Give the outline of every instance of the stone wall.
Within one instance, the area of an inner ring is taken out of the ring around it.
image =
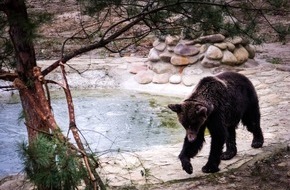
[[[210,68],[217,67],[221,65],[238,66],[243,64],[249,59],[253,59],[255,56],[255,47],[249,43],[249,40],[241,37],[227,38],[221,34],[215,34],[213,35],[203,36],[193,40],[183,40],[176,36],[167,36],[164,41],[158,39],[153,42],[153,48],[150,50],[147,63],[141,64],[132,64],[130,72],[137,75],[133,76],[137,82],[141,84],[155,83],[160,84],[170,83],[175,84],[183,83],[184,85],[189,86],[193,85],[193,81],[191,81],[192,75],[196,75],[199,70],[193,70],[191,65],[199,64],[205,68]]]

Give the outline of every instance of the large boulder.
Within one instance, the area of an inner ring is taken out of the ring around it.
[[[166,47],[166,46],[165,42],[163,42],[157,39],[157,41],[156,39],[153,43],[153,46],[156,50],[161,51],[163,51]]]
[[[181,38],[177,36],[173,36],[169,35],[165,38],[165,43],[170,46],[175,46],[178,42],[180,39]]]
[[[247,61],[249,57],[249,54],[247,50],[241,45],[239,45],[238,48],[235,49],[233,53],[234,55],[237,59],[237,65],[240,65]]]
[[[190,56],[188,57],[189,61],[189,64],[194,64],[198,62],[199,60],[199,56],[195,55],[196,56]]]
[[[213,45],[217,47],[222,50],[228,49],[227,48],[227,43],[223,42],[219,43],[214,43]]]
[[[152,69],[155,73],[159,74],[166,73],[174,73],[176,70],[176,68],[174,67],[175,66],[169,63],[159,62],[157,63],[152,64],[151,70]]]
[[[152,62],[158,62],[160,60],[159,53],[156,49],[152,48],[149,52],[148,56],[148,60]]]
[[[230,42],[226,42],[227,45],[227,49],[232,52],[235,50],[235,45]]]
[[[145,71],[141,71],[137,73],[134,77],[135,80],[140,84],[146,84],[151,83],[153,79],[154,73],[152,70],[147,70]]]
[[[201,62],[201,65],[206,68],[211,68],[220,66],[221,64],[220,60],[217,60],[209,59],[206,57],[204,57]]]
[[[235,45],[240,45],[238,44],[245,45],[249,44],[249,40],[245,38],[238,36],[234,36],[236,37],[230,38],[225,39],[229,42],[230,42]]]
[[[204,44],[200,46],[200,54],[202,54],[206,52],[209,46],[209,44]]]
[[[147,70],[147,65],[145,63],[141,63],[137,62],[139,63],[132,63],[129,68],[129,72],[133,74],[136,74],[141,71]]]
[[[195,40],[193,40],[197,43],[214,43],[223,42],[225,40],[225,36],[224,36],[221,34],[212,34],[214,35],[209,35],[200,37]]]
[[[249,59],[253,59],[255,57],[256,49],[253,45],[249,44],[245,46],[245,49],[248,51],[249,55]]]
[[[188,66],[184,68],[182,74],[182,83],[186,86],[191,86],[197,83],[198,79],[197,81],[197,76],[203,73],[203,72],[200,68],[196,68],[193,66]]]
[[[162,61],[170,63],[171,58],[173,54],[174,53],[172,53],[167,50],[163,51],[162,54],[161,52],[159,56]]]
[[[155,73],[153,77],[152,82],[158,84],[165,84],[169,82],[170,73],[169,75],[169,73],[165,73],[159,74]]]
[[[221,63],[232,66],[236,65],[238,61],[236,57],[235,57],[233,53],[228,50],[225,50],[223,53],[223,57],[221,61]]]
[[[189,58],[186,56],[173,55],[171,58],[171,64],[178,66],[187,65],[189,64]]]
[[[214,60],[220,60],[223,56],[223,54],[221,50],[217,47],[213,45],[210,45],[206,52],[206,58]]]
[[[190,56],[197,55],[199,52],[199,48],[196,47],[191,45],[186,45],[181,43],[177,45],[176,45],[174,49],[174,53],[178,55],[185,56]]]

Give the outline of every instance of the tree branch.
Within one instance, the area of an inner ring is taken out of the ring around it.
[[[69,60],[77,56],[95,49],[104,47],[108,44],[115,40],[120,36],[137,24],[142,21],[144,21],[146,25],[145,17],[163,10],[167,10],[170,8],[182,5],[205,5],[218,7],[235,9],[255,11],[260,10],[268,10],[266,9],[258,9],[255,7],[244,7],[228,3],[218,3],[199,1],[178,1],[168,4],[158,7],[152,7],[154,4],[149,3],[144,6],[143,10],[139,13],[131,17],[122,20],[112,25],[105,31],[103,35],[99,41],[85,47],[76,50],[64,56],[42,71],[43,77],[49,73],[53,70],[58,67],[60,62],[65,63]],[[122,24],[127,23],[125,22],[130,22],[115,32],[108,36],[109,33]],[[155,27],[150,29],[156,29]],[[107,15],[107,13],[105,17],[109,15]],[[105,22],[101,22],[102,24]],[[97,29],[100,30],[100,28]]]
[[[14,73],[7,72],[0,69],[0,79],[3,80],[13,82],[18,76],[18,74]]]
[[[65,88],[64,89],[66,97],[68,107],[69,117],[69,130],[71,130],[73,134],[74,138],[79,149],[85,153],[82,155],[88,174],[90,177],[91,182],[93,182],[94,190],[98,190],[96,181],[97,182],[102,186],[104,186],[104,185],[97,173],[92,171],[91,168],[91,163],[87,155],[83,144],[81,140],[80,136],[78,132],[79,131],[76,125],[75,118],[74,107],[71,92],[67,81],[65,69],[64,64],[60,63],[62,74],[63,79]]]

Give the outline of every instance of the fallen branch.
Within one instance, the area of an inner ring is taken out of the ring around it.
[[[74,107],[72,99],[71,91],[70,91],[66,76],[65,68],[63,63],[60,63],[61,71],[62,71],[62,75],[64,82],[63,87],[66,96],[68,108],[69,116],[69,130],[71,130],[73,134],[75,140],[78,147],[84,154],[82,154],[85,166],[86,166],[88,174],[92,183],[93,183],[94,189],[94,190],[98,190],[98,184],[102,190],[106,189],[105,185],[104,184],[98,174],[94,171],[92,171],[92,167],[93,169],[95,168],[90,165],[92,165],[90,162],[85,150],[84,146],[82,142],[76,126],[75,118]]]

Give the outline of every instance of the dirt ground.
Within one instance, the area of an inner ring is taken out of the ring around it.
[[[170,190],[189,190],[194,189],[217,190],[239,190],[243,189],[248,190],[290,190],[290,147],[288,146],[286,148],[275,150],[273,154],[268,157],[261,160],[254,160],[246,164],[239,168],[231,171],[227,171],[222,173],[210,174],[206,176],[186,181],[178,181],[166,184],[155,186],[146,189],[157,190],[165,189]]]
[[[129,190],[167,190],[190,190],[194,189],[217,190],[239,190],[243,189],[248,190],[290,190],[290,144],[285,148],[273,150],[273,154],[268,156],[267,158],[253,160],[237,169],[229,171],[207,175],[202,177],[185,180],[169,182],[162,184],[142,186],[140,187],[132,187],[110,188],[108,189]],[[0,180],[0,190],[32,190],[33,186],[21,176],[8,176]]]

